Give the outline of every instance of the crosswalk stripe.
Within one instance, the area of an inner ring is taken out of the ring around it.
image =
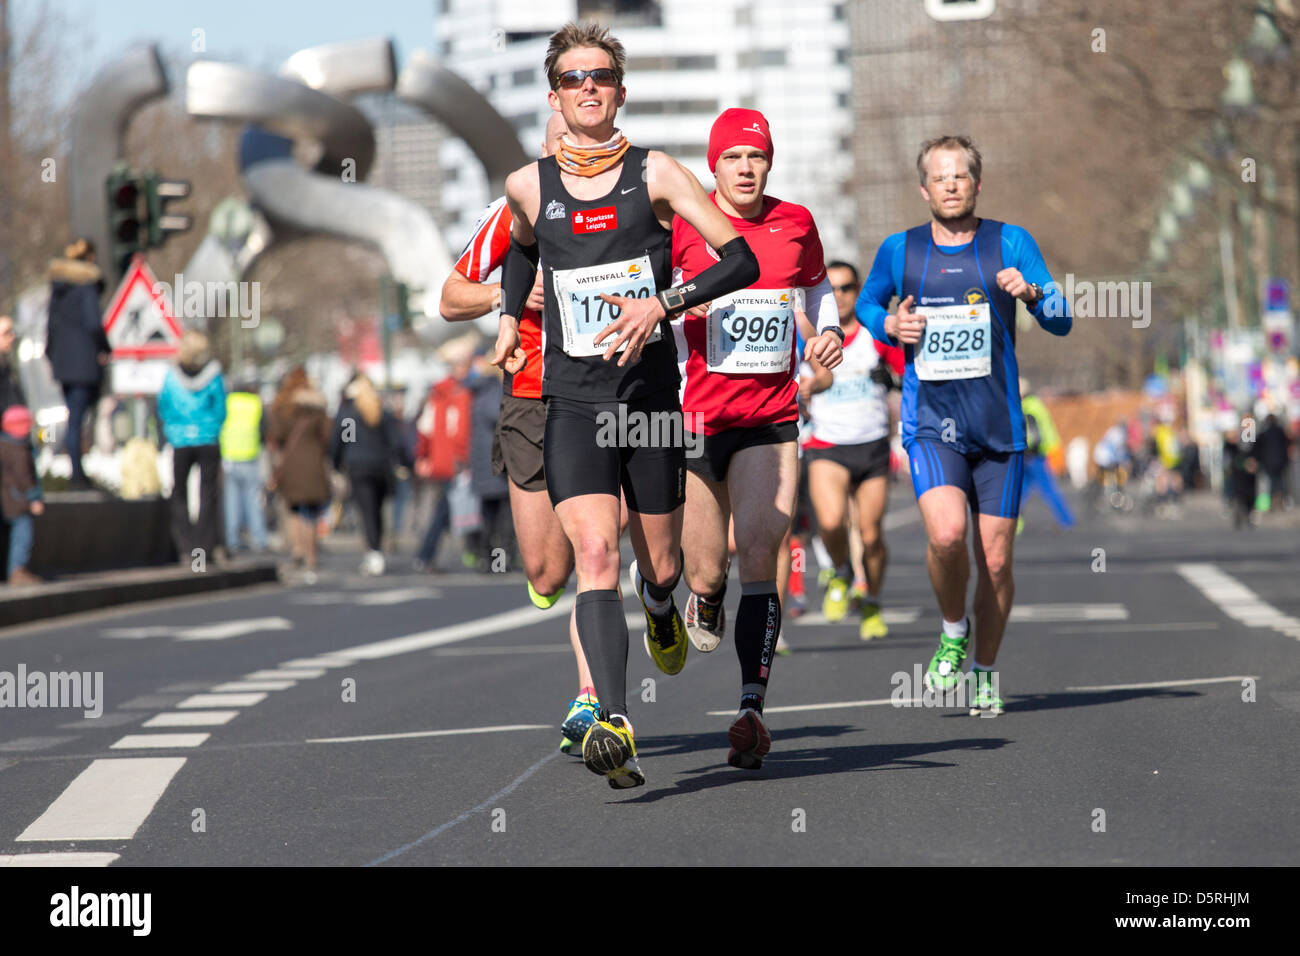
[[[79,852],[52,852],[42,853],[0,855],[0,868],[9,867],[106,867],[120,858],[120,854],[114,853]]]
[[[1211,563],[1190,563],[1177,565],[1177,571],[1227,616],[1249,627],[1267,627],[1300,641],[1300,620],[1266,603],[1253,591]]]
[[[28,826],[18,838],[18,842],[49,841],[127,840],[133,838],[174,777],[187,762],[185,757],[147,757],[96,759],[75,779],[38,819]]]
[[[199,746],[210,737],[210,733],[147,734],[139,734],[127,735],[110,745],[110,749],[157,749],[190,748]]]
[[[278,691],[288,689],[296,685],[296,680],[238,680],[217,685],[211,688],[211,693],[234,693],[254,691]]]
[[[268,695],[264,692],[257,693],[236,693],[224,694],[216,693],[198,694],[187,698],[174,705],[178,709],[219,709],[233,707],[249,707],[254,706],[264,700]]]
[[[142,724],[143,728],[214,726],[226,725],[241,712],[237,710],[219,710],[199,711],[193,711],[158,714]]]

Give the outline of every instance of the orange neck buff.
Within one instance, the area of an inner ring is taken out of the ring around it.
[[[619,164],[630,145],[621,130],[616,129],[612,138],[607,142],[593,146],[580,146],[571,144],[566,137],[562,141],[559,151],[554,155],[561,171],[584,177],[593,177]]]

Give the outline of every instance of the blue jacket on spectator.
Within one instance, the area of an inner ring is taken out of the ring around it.
[[[220,363],[214,358],[196,370],[177,365],[168,371],[158,398],[158,414],[163,424],[165,438],[174,448],[218,444],[220,431],[226,416],[226,398]]]

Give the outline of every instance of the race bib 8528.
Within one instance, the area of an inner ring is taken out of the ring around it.
[[[648,255],[636,259],[587,267],[553,271],[553,282],[562,328],[564,353],[574,357],[603,355],[616,336],[610,335],[599,345],[594,344],[594,337],[620,317],[622,310],[599,297],[603,294],[633,298],[651,298],[657,291]],[[657,341],[663,336],[657,325],[646,343]],[[619,351],[627,348],[625,342]]]
[[[981,303],[938,307],[932,306],[917,308],[917,312],[927,317],[922,340],[915,346],[913,361],[918,380],[937,381],[982,377],[991,374],[991,335],[989,303]]]

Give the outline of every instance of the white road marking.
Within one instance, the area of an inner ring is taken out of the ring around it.
[[[150,758],[116,758],[95,760],[75,779],[41,816],[16,839],[20,842],[48,841],[131,840],[186,761],[185,757],[155,757]]]
[[[449,736],[529,730],[540,730],[559,729],[549,725],[537,725],[507,725],[445,730],[397,733],[338,738],[319,738],[306,740],[309,743],[339,743]]]
[[[1121,604],[1039,604],[1013,606],[1010,616],[1010,622],[1031,622],[1038,623],[1059,621],[1126,620],[1130,617],[1126,607]]]
[[[900,706],[918,704],[923,703],[921,698],[903,698],[895,701],[892,697],[882,699],[823,703],[819,704],[779,706],[775,707],[764,706],[763,714],[852,708],[895,704]],[[736,709],[706,712],[708,716],[736,716]]]
[[[1258,677],[1246,675],[1199,679],[1187,679],[1140,683],[1136,683],[1090,686],[1077,686],[1064,688],[1068,691],[1076,691],[1095,692],[1117,690],[1134,690],[1221,683],[1240,683],[1247,679],[1259,681]]]
[[[296,686],[296,680],[240,680],[216,685],[211,688],[211,693],[235,693],[253,691],[265,691],[269,692],[284,690]]]
[[[511,655],[539,653],[572,653],[572,648],[569,643],[563,644],[544,644],[527,646],[444,648],[432,651],[432,655],[443,656]]]
[[[303,668],[301,669],[272,669],[253,672],[244,676],[243,680],[304,680],[318,678],[325,674],[326,670],[322,668],[309,669]]]
[[[260,693],[223,694],[198,694],[185,699],[175,705],[177,709],[219,709],[231,707],[249,707],[254,706],[262,701],[268,696],[264,691]]]
[[[179,641],[221,640],[266,631],[293,630],[293,623],[284,617],[277,616],[219,622],[188,627],[164,626],[109,628],[101,632],[102,636],[112,638],[137,639],[160,637],[172,637]]]
[[[354,663],[353,659],[326,655],[314,658],[301,658],[281,663],[279,667],[284,668],[327,669],[348,666]]]
[[[572,595],[562,599],[548,611],[543,612],[531,606],[501,613],[480,619],[395,638],[388,639],[331,652],[332,657],[359,660],[375,660],[412,652],[530,625],[561,622],[567,626],[568,612],[576,600]]]
[[[430,600],[442,597],[442,592],[436,589],[424,588],[396,588],[383,590],[357,591],[309,592],[291,596],[290,602],[301,605],[323,605],[344,604],[356,606],[388,606],[420,600]]]
[[[120,854],[112,853],[78,852],[53,852],[49,853],[18,854],[14,855],[0,855],[0,867],[107,867],[120,858]]]
[[[1214,621],[1208,622],[1169,622],[1096,625],[1080,625],[1054,628],[1051,633],[1060,634],[1107,633],[1124,634],[1138,632],[1200,630],[1220,630],[1220,624]]]
[[[158,714],[142,724],[143,728],[214,726],[226,725],[241,712],[237,710],[208,710]]]
[[[1300,620],[1262,601],[1257,594],[1213,564],[1206,563],[1178,564],[1177,572],[1199,590],[1227,616],[1249,627],[1268,627],[1300,641]]]
[[[143,734],[127,735],[110,745],[110,749],[155,749],[190,748],[199,746],[210,737],[210,733],[178,733],[174,734]]]
[[[884,530],[891,530],[918,522],[920,518],[919,508],[913,508],[896,510],[886,513],[883,517],[882,526]]]

